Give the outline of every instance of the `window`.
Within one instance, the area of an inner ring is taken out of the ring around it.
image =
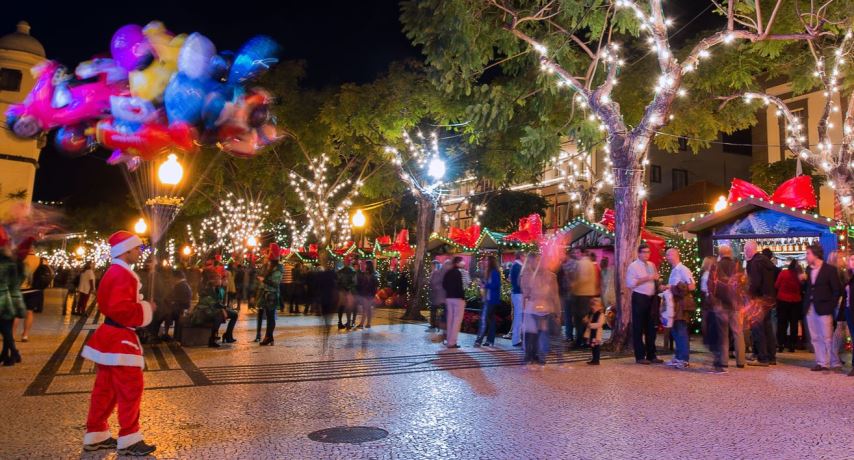
[[[20,91],[22,78],[22,72],[16,69],[2,68],[0,71],[0,91]]]
[[[688,185],[688,171],[681,169],[675,169],[675,167],[672,171],[672,191],[675,191],[685,187]]]
[[[752,134],[750,129],[737,130],[729,134],[722,133],[723,151],[727,153],[749,156],[752,156]]]
[[[662,171],[660,165],[651,165],[650,174],[650,182],[653,183],[661,183],[661,175]]]
[[[678,138],[679,151],[687,151],[688,149],[688,140],[687,138],[683,136]]]

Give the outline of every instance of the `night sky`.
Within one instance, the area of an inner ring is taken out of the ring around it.
[[[10,2],[4,6],[4,21],[0,26],[0,34],[14,31],[16,21],[25,20],[31,24],[31,32],[45,47],[48,58],[58,60],[72,69],[81,61],[109,50],[109,41],[116,28],[127,23],[145,24],[151,20],[162,20],[171,31],[178,33],[200,32],[211,38],[219,50],[236,50],[246,40],[257,34],[268,34],[282,45],[281,60],[304,59],[308,64],[308,85],[319,87],[347,82],[365,83],[371,80],[393,61],[421,56],[401,32],[398,2],[394,0],[342,1],[273,1],[267,2],[233,1],[230,7],[218,6],[213,2],[158,1],[146,2],[103,2],[91,1],[56,3],[46,7],[44,2],[30,1]],[[42,153],[36,178],[34,200],[61,200],[71,207],[101,204],[110,206],[126,202],[127,189],[120,170],[103,162],[106,153],[74,159],[64,157],[49,145]],[[668,4],[667,12],[677,19],[677,28],[695,18],[709,4],[694,0],[685,0]],[[718,24],[720,20],[706,11],[676,41],[698,29]]]

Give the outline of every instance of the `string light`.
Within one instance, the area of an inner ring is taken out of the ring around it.
[[[215,214],[205,218],[200,222],[198,234],[194,234],[192,227],[188,225],[188,238],[195,253],[200,254],[209,254],[213,252],[220,251],[234,255],[250,253],[256,249],[245,245],[251,238],[259,242],[268,214],[268,206],[258,201],[235,197],[233,193],[229,193],[218,205]]]

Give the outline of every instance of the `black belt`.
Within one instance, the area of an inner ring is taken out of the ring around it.
[[[108,317],[105,317],[104,324],[109,325],[115,327],[123,328],[127,329],[127,327],[122,325]]]

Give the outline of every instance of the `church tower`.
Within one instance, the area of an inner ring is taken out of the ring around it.
[[[10,104],[22,102],[35,82],[29,70],[35,65],[45,60],[45,50],[41,43],[30,35],[30,25],[24,21],[17,23],[17,30],[0,38],[0,128],[0,193],[0,217],[14,202],[23,201],[29,203],[32,198],[35,177],[40,151],[44,141],[44,134],[37,139],[22,139],[15,136],[6,124],[5,113]]]

